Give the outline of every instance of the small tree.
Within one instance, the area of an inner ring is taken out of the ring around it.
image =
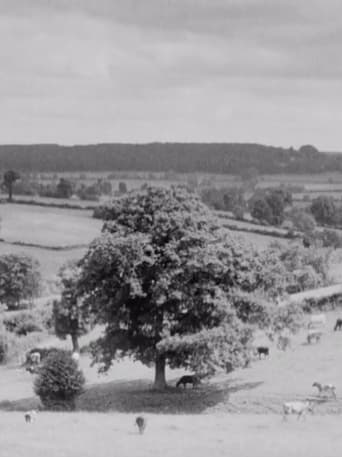
[[[68,351],[60,350],[56,350],[48,355],[44,361],[42,366],[34,383],[34,391],[39,397],[44,406],[51,409],[74,409],[77,396],[81,394],[83,390],[85,382],[84,376],[77,363],[72,359],[71,355]]]
[[[70,335],[72,340],[73,350],[79,352],[79,337],[89,331],[90,327],[89,322],[85,320],[80,310],[81,303],[77,293],[77,283],[80,272],[80,270],[75,262],[72,262],[62,267],[59,273],[59,277],[62,285],[62,292],[60,301],[55,300],[53,304],[53,319],[55,332],[58,338],[64,339]]]
[[[310,209],[317,223],[324,224],[333,224],[334,222],[337,209],[334,201],[332,197],[320,196],[312,201]]]
[[[61,178],[58,183],[56,189],[57,195],[55,195],[59,198],[63,198],[66,199],[70,198],[73,193],[73,186],[72,182],[67,179],[63,178]]]
[[[19,255],[10,254],[0,256],[0,302],[6,304],[9,310],[17,309],[20,308],[22,300],[31,300],[39,295],[41,287],[41,278],[38,261],[26,255]]]
[[[8,194],[8,200],[11,202],[13,199],[13,186],[16,181],[20,179],[20,174],[17,172],[13,170],[9,170],[4,173],[3,180],[3,187],[7,190]]]

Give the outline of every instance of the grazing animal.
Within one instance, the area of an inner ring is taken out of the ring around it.
[[[332,384],[322,384],[318,382],[314,382],[312,386],[317,388],[320,396],[325,394],[329,394],[330,393],[332,397],[336,399],[336,387]]]
[[[336,321],[335,328],[334,326],[334,331],[339,330],[341,330],[342,328],[342,318],[338,318]]]
[[[176,387],[178,387],[182,384],[185,389],[187,384],[192,384],[193,388],[197,386],[201,383],[199,376],[195,375],[185,375],[180,378],[176,385]]]
[[[79,352],[76,352],[76,351],[72,353],[72,358],[74,361],[79,362],[80,358],[80,356]]]
[[[313,402],[308,401],[302,402],[304,401],[294,401],[292,402],[285,402],[283,405],[283,421],[287,420],[287,416],[293,414],[293,415],[297,415],[297,421],[301,418],[305,418],[306,413],[309,412],[313,413]]]
[[[142,416],[138,416],[136,419],[135,424],[137,425],[140,434],[143,434],[146,428],[147,422],[147,420]]]
[[[318,331],[310,331],[307,336],[307,340],[308,344],[311,344],[312,341],[315,341],[316,343],[320,342],[322,334],[322,332]]]
[[[35,365],[39,365],[41,361],[41,354],[38,352],[34,352],[30,354],[30,359],[32,364]]]
[[[259,360],[263,354],[264,358],[266,358],[268,355],[269,357],[269,348],[265,346],[261,346],[257,347],[257,353],[259,357]]]
[[[36,417],[37,412],[34,410],[33,410],[26,412],[24,415],[25,421],[26,423],[30,423],[34,421]]]
[[[311,329],[318,328],[326,325],[327,320],[326,319],[326,315],[324,314],[318,314],[314,315],[311,315],[309,325],[308,323],[308,328]]]

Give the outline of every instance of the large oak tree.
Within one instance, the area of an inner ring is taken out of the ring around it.
[[[263,275],[264,270],[262,260],[250,247],[234,240],[217,222],[213,214],[196,196],[182,188],[163,189],[146,187],[138,191],[132,191],[120,198],[114,200],[105,213],[106,217],[102,235],[91,244],[80,265],[82,271],[79,283],[79,293],[83,296],[82,307],[84,315],[91,315],[96,323],[105,325],[104,334],[93,347],[93,356],[104,372],[110,367],[113,360],[128,355],[146,364],[155,366],[155,388],[164,388],[166,384],[165,366],[190,368],[199,372],[211,372],[228,364],[243,365],[246,361],[252,333],[247,311],[241,318],[241,304],[244,309],[249,296],[254,322],[256,310],[262,316],[268,316],[267,304],[253,308],[252,292],[266,287]]]

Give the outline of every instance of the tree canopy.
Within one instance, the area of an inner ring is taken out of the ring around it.
[[[222,229],[209,209],[192,193],[183,188],[156,188],[147,186],[138,191],[132,191],[114,201],[108,206],[102,235],[91,244],[87,253],[80,263],[81,271],[78,293],[83,296],[82,313],[93,316],[95,323],[105,325],[104,335],[93,346],[94,360],[100,364],[100,369],[106,371],[114,359],[128,355],[147,364],[155,364],[155,387],[161,388],[165,386],[165,365],[190,368],[199,372],[209,372],[224,367],[229,363],[237,366],[245,363],[252,334],[250,317],[255,311],[246,314],[242,320],[238,313],[239,304],[250,296],[251,309],[256,300],[250,295],[259,290],[266,291],[275,285],[264,281],[264,259],[256,254],[251,247],[233,238],[228,231]],[[258,311],[268,315],[268,304],[264,303]]]

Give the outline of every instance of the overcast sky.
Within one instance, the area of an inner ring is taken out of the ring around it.
[[[323,150],[342,150],[342,2],[338,0],[0,0],[0,143],[22,143],[49,142],[65,144],[105,142],[190,141],[221,142],[259,142],[287,147],[310,143]]]

